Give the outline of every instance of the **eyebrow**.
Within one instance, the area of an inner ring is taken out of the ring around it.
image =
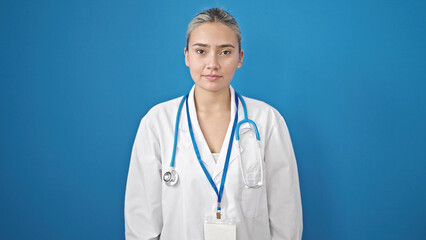
[[[224,48],[228,47],[235,48],[232,44],[221,44],[223,45],[218,45],[218,48]],[[196,43],[191,46],[209,47],[209,45],[207,44],[200,43]]]

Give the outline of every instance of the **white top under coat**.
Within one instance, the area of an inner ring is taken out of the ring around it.
[[[212,153],[213,158],[216,163],[217,163],[217,161],[219,157],[220,153]]]

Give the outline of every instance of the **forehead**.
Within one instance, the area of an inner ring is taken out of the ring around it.
[[[238,42],[237,36],[235,32],[229,27],[224,24],[215,22],[207,22],[209,23],[204,23],[198,26],[191,32],[190,37],[190,45],[194,43],[215,44],[221,44],[228,43],[237,44]]]

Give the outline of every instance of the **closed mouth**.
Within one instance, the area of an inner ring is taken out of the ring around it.
[[[220,75],[203,75],[204,77],[210,80],[215,80],[221,77]]]

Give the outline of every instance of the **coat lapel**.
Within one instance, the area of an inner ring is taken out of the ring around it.
[[[191,90],[188,96],[188,103],[189,113],[191,118],[191,122],[195,140],[203,163],[211,175],[213,174],[214,168],[216,164],[211,153],[206,141],[203,135],[199,125],[195,107],[194,96],[195,84]],[[181,140],[188,144],[190,149],[191,149],[194,160],[198,162],[193,146],[192,140],[190,136],[187,115],[186,111],[186,107],[184,104],[180,119],[179,128],[184,134],[181,134],[186,138]]]
[[[231,116],[230,123],[229,123],[227,131],[226,136],[222,145],[218,161],[215,167],[214,173],[212,177],[215,179],[220,178],[223,172],[227,153],[230,140],[230,138],[235,117],[236,108],[235,99],[235,93],[234,89],[230,86],[231,98]],[[238,157],[239,153],[239,147],[234,134],[232,147],[229,160],[229,165]],[[239,100],[239,104],[238,108],[242,111],[238,111],[238,122],[242,120],[244,118],[244,114],[242,110],[242,105],[240,101]]]

